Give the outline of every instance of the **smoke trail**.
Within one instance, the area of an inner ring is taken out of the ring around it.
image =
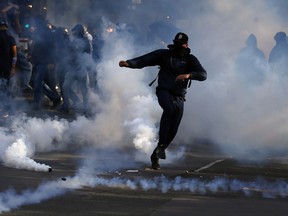
[[[178,15],[179,19],[173,21],[177,28],[182,29],[190,36],[190,45],[193,53],[198,57],[208,72],[208,80],[203,83],[194,82],[188,92],[185,115],[178,136],[175,141],[191,144],[195,138],[206,138],[216,144],[225,152],[239,157],[248,156],[269,156],[278,151],[285,153],[287,149],[285,145],[287,140],[286,117],[285,85],[277,75],[273,74],[268,75],[262,85],[252,87],[238,82],[233,66],[235,57],[249,34],[254,33],[259,41],[259,46],[267,56],[273,45],[273,36],[277,31],[288,29],[283,23],[278,21],[284,19],[276,13],[277,2],[256,0],[252,2],[246,0],[234,2],[225,0],[200,2],[187,0],[181,2],[183,6],[179,9],[180,2],[170,1],[153,1],[153,7],[148,3],[143,5],[143,10],[139,9],[131,11],[119,10],[111,1],[101,8],[102,3],[98,5],[100,15],[107,15],[107,11],[116,11],[113,25],[119,21],[132,21],[146,33],[149,25],[163,15],[172,12],[166,8],[173,8],[173,15]],[[146,82],[147,74],[155,75],[148,69],[137,71],[119,69],[118,64],[119,59],[127,59],[154,49],[156,44],[155,40],[150,40],[142,47],[133,40],[133,34],[125,32],[115,32],[108,34],[104,28],[102,32],[105,43],[103,50],[103,59],[97,66],[99,73],[99,85],[103,92],[101,96],[96,96],[97,116],[93,119],[81,117],[70,123],[65,121],[49,120],[43,120],[35,118],[15,123],[15,133],[10,134],[1,129],[1,141],[0,150],[2,162],[16,167],[17,164],[25,164],[24,160],[32,158],[35,152],[50,151],[57,149],[64,149],[71,145],[119,148],[129,146],[133,143],[140,153],[137,157],[144,159],[154,146],[156,137],[157,123],[159,116],[159,108]],[[134,181],[122,178],[107,179],[101,178],[91,179],[87,185],[124,186],[133,188],[152,189],[161,188],[162,192],[181,189],[200,192],[223,190],[242,191],[249,195],[254,187],[265,197],[281,195],[286,198],[287,190],[284,182],[276,182],[272,183],[257,181],[249,184],[235,180],[220,179],[207,182],[192,180],[186,181],[178,178],[174,180],[162,179]],[[25,200],[21,195],[7,193],[1,195],[2,210],[16,208],[25,204],[29,204],[29,197]],[[41,195],[39,199],[30,200],[30,204],[58,195],[58,191],[51,190],[43,184],[37,190],[23,193]],[[22,149],[22,161],[11,163],[6,162],[6,158],[2,157],[15,147],[17,151]],[[145,20],[136,15],[145,14],[145,7],[162,9],[153,19]],[[87,7],[76,7],[84,2],[78,1],[69,6],[86,11]],[[73,26],[72,21],[80,21],[68,17],[68,21],[63,21],[64,25]],[[60,185],[59,193],[65,192],[65,187],[60,183],[50,183]],[[91,164],[83,162],[88,170]],[[20,201],[13,206],[12,199]],[[107,167],[114,168],[115,164],[108,164]],[[48,191],[52,191],[47,196],[43,195]],[[27,166],[36,166],[33,162]],[[104,20],[104,27],[108,25]],[[225,187],[221,188],[222,182]]]
[[[12,167],[20,169],[32,169],[36,171],[48,171],[51,167],[44,164],[40,164],[36,162],[28,157],[27,147],[23,141],[24,140],[19,139],[7,148],[3,157],[4,163],[5,166]]]
[[[53,182],[45,183],[41,185],[33,191],[31,190],[26,190],[21,193],[22,194],[18,194],[12,189],[8,190],[4,192],[0,193],[0,213],[7,212],[20,207],[24,205],[30,204],[39,203],[42,201],[49,199],[62,194],[67,190],[67,188],[63,186],[63,182],[59,181],[55,181]]]
[[[44,152],[63,149],[66,147],[67,143],[61,139],[66,137],[64,135],[68,126],[68,122],[64,120],[58,121],[59,120],[46,119],[46,120],[35,118],[30,118],[24,115],[20,116],[13,117],[13,121],[9,128],[2,128],[0,132],[1,142],[1,146],[0,151],[1,155],[0,159],[5,166],[12,167],[20,169],[25,169],[37,171],[49,171],[50,166],[43,164],[38,163],[31,158],[37,152]]]
[[[288,195],[287,181],[279,180],[272,182],[259,178],[254,181],[247,182],[234,179],[230,179],[221,177],[217,177],[211,180],[204,180],[197,178],[188,179],[188,178],[177,177],[173,179],[169,179],[163,176],[157,177],[150,179],[137,178],[132,180],[132,179],[120,177],[108,178],[98,176],[94,177],[83,175],[77,175],[79,176],[63,178],[63,180],[53,181],[39,185],[35,190],[26,190],[18,194],[14,190],[10,190],[0,193],[0,213],[7,212],[25,205],[37,203],[62,194],[70,190],[79,189],[85,187],[103,187],[120,188],[133,190],[140,189],[144,191],[153,190],[157,190],[163,193],[178,191],[189,192],[193,194],[201,194],[201,195],[233,192],[231,193],[240,192],[249,197],[251,196],[260,194],[264,198],[286,198]]]

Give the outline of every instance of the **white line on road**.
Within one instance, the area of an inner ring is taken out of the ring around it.
[[[219,163],[225,160],[226,159],[221,159],[217,160],[206,165],[202,167],[195,170],[193,171],[195,172],[199,172],[205,169],[207,169],[218,163]]]

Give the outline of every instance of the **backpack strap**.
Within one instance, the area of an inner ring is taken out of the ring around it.
[[[155,79],[152,81],[151,82],[149,85],[151,87],[156,80],[157,80],[159,76],[159,71]]]
[[[189,79],[188,84],[188,88],[190,88],[192,81],[193,80]]]

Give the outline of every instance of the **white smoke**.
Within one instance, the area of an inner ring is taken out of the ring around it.
[[[258,38],[258,46],[264,50],[267,55],[273,44],[272,38],[276,31],[285,28],[276,13],[266,1],[242,1],[232,2],[223,0],[189,4],[188,0],[184,10],[196,12],[182,17],[173,23],[186,31],[190,37],[190,44],[192,51],[199,59],[208,72],[208,80],[204,82],[194,82],[188,92],[185,112],[179,133],[174,142],[192,143],[195,138],[205,138],[219,145],[221,149],[230,154],[243,156],[253,154],[256,150],[260,152],[267,147],[273,148],[277,151],[285,148],[286,133],[285,126],[282,122],[285,115],[284,87],[278,77],[272,74],[267,76],[265,82],[260,86],[249,87],[238,83],[233,66],[233,58],[240,49],[248,35],[253,32]],[[154,94],[153,88],[149,88],[145,80],[151,72],[147,69],[135,70],[118,68],[118,60],[131,58],[150,50],[148,46],[143,47],[134,42],[132,33],[120,32],[107,33],[105,27],[117,25],[104,19],[102,33],[105,43],[102,53],[102,61],[97,66],[100,89],[104,92],[102,96],[94,96],[97,114],[94,120],[81,117],[70,123],[61,120],[43,120],[35,118],[27,120],[22,127],[21,123],[16,127],[17,133],[9,135],[10,139],[2,148],[1,153],[5,152],[8,147],[14,143],[18,143],[20,137],[27,148],[28,156],[32,157],[36,151],[49,151],[57,149],[65,149],[72,140],[74,145],[119,146],[129,146],[133,143],[140,153],[137,157],[145,161],[157,142],[157,125],[160,118],[161,112]],[[242,23],[248,23],[244,29]],[[155,47],[152,41],[150,47]],[[204,10],[196,10],[200,7]],[[283,89],[278,86],[282,85]],[[119,17],[123,14],[119,13]]]
[[[278,153],[287,154],[287,106],[285,90],[287,86],[276,74],[268,74],[265,81],[260,86],[251,86],[238,82],[234,69],[234,60],[248,35],[254,33],[258,39],[258,47],[263,50],[267,57],[274,44],[273,37],[276,32],[288,30],[277,13],[276,1],[257,0],[253,1],[245,0],[238,1],[218,0],[196,1],[185,0],[181,1],[158,1],[162,4],[169,4],[176,15],[182,15],[179,20],[174,20],[174,24],[188,34],[192,53],[196,55],[208,72],[208,79],[204,82],[194,82],[188,92],[183,121],[175,141],[191,145],[196,138],[210,140],[226,153],[238,157],[268,157]],[[97,112],[94,118],[79,117],[72,122],[56,119],[21,118],[14,120],[11,131],[0,127],[0,159],[3,164],[10,167],[40,171],[45,171],[50,165],[40,164],[33,160],[34,153],[68,149],[72,146],[117,149],[134,146],[136,150],[136,160],[147,161],[157,141],[158,123],[161,113],[152,88],[148,87],[146,80],[148,72],[154,78],[157,70],[152,74],[149,68],[137,70],[118,68],[119,60],[131,58],[153,50],[156,46],[154,41],[144,47],[137,44],[130,33],[116,32],[108,33],[103,29],[104,43],[102,61],[97,65],[101,95],[92,95]],[[178,177],[172,180],[163,177],[151,179],[104,178],[87,176],[84,178],[80,171],[76,176],[63,181],[55,181],[42,184],[35,190],[28,190],[19,194],[9,190],[0,194],[0,213],[32,203],[37,203],[61,194],[68,190],[80,188],[84,186],[96,187],[102,185],[110,187],[125,187],[131,189],[139,188],[144,190],[157,189],[163,192],[183,190],[204,194],[209,192],[228,191],[243,192],[246,196],[257,191],[265,197],[287,197],[287,182],[282,181],[268,182],[260,179],[250,182],[220,178],[208,181],[201,179],[185,179]],[[82,162],[84,171],[114,170],[116,165],[113,161],[100,169],[100,165],[94,168],[88,160]],[[145,32],[148,28],[148,19],[143,22],[142,15],[140,20],[131,20]],[[185,147],[173,154],[167,156],[175,161],[183,156]],[[124,158],[115,152],[103,152],[103,155],[112,154],[111,158]],[[103,26],[117,25],[104,20]],[[136,10],[128,14],[142,13],[146,10]],[[152,7],[147,3],[146,7],[164,10],[163,7]],[[117,15],[127,21],[124,17],[125,13]],[[158,18],[167,11],[160,11]],[[127,162],[116,166],[125,167]],[[86,7],[79,7],[86,11]],[[181,5],[181,10],[176,9]]]
[[[7,148],[3,157],[4,163],[5,166],[12,167],[20,169],[33,169],[36,171],[46,171],[46,172],[52,167],[46,166],[48,165],[38,163],[28,157],[27,147],[22,139],[19,139]]]
[[[46,120],[34,118],[29,118],[26,116],[19,116],[13,119],[14,120],[11,124],[9,129],[4,129],[0,131],[1,142],[1,146],[0,151],[1,155],[0,159],[2,163],[6,166],[21,169],[25,169],[37,171],[48,171],[51,166],[39,163],[38,163],[32,159],[36,152],[42,152],[63,149],[65,148],[65,145],[60,145],[62,137],[67,125],[67,122],[63,120],[60,121],[56,120],[46,119]]]
[[[118,73],[114,73],[119,69],[118,62],[123,51],[129,52],[133,52],[126,38],[120,39],[122,35],[116,32],[113,34],[107,34],[104,30],[103,35],[106,41],[114,40],[117,45],[117,49],[114,48],[113,56],[111,53],[112,48],[110,43],[106,44],[103,49],[103,61],[98,65],[99,75],[99,85],[103,94],[102,96],[95,95],[94,97],[97,108],[97,115],[91,119],[84,116],[79,116],[76,120],[69,122],[62,119],[48,119],[31,118],[24,116],[15,117],[11,125],[11,131],[9,131],[9,139],[1,150],[2,162],[7,166],[18,168],[36,170],[45,170],[48,166],[39,164],[31,159],[37,152],[47,152],[55,150],[62,150],[72,146],[87,146],[119,148],[127,146],[133,146],[133,143],[140,152],[140,160],[147,160],[147,155],[150,154],[157,137],[157,131],[156,124],[158,120],[159,108],[156,101],[146,83],[143,83],[143,74],[126,70]],[[0,135],[6,138],[8,132],[4,131]],[[127,36],[133,37],[127,33]]]
[[[255,34],[258,40],[258,47],[265,52],[266,60],[275,43],[273,38],[277,31],[286,31],[287,27],[281,20],[276,6],[280,2],[260,1],[241,1],[233,2],[224,0],[222,1],[205,1],[202,6],[203,10],[189,19],[189,23],[181,22],[191,36],[190,44],[192,51],[199,59],[207,70],[208,78],[204,83],[193,82],[189,91],[183,120],[177,137],[185,143],[189,143],[196,138],[205,139],[214,143],[225,153],[239,159],[249,157],[261,159],[287,152],[287,136],[286,111],[285,90],[287,86],[283,78],[272,72],[267,74],[262,84],[253,84],[250,79],[241,80],[234,67],[235,60],[241,48],[245,47],[245,40],[251,33]]]
[[[211,180],[205,180],[197,178],[188,178],[176,177],[173,179],[169,179],[163,176],[155,177],[151,179],[140,178],[132,179],[121,177],[106,178],[97,176],[95,177],[89,176],[86,172],[85,176],[80,174],[74,177],[70,177],[62,178],[62,180],[53,181],[39,185],[35,190],[26,190],[20,193],[17,193],[11,189],[4,192],[0,193],[0,213],[7,212],[25,205],[39,203],[50,198],[63,194],[70,190],[80,189],[84,187],[92,187],[92,188],[104,186],[106,187],[127,189],[134,190],[139,189],[144,191],[153,190],[158,190],[164,193],[176,191],[186,191],[191,193],[204,195],[209,194],[215,194],[225,192],[238,193],[240,192],[244,195],[249,197],[260,194],[264,198],[286,198],[288,195],[288,191],[287,182],[282,180],[277,180],[273,182],[267,181],[264,179],[259,178],[254,181],[247,182],[235,179],[230,179],[221,177],[217,177]]]
[[[119,60],[132,58],[144,54],[157,48],[164,48],[158,43],[161,36],[151,39],[149,29],[150,24],[156,21],[161,21],[175,26],[174,30],[178,29],[187,33],[190,38],[189,42],[192,53],[196,55],[208,73],[208,79],[203,82],[194,82],[188,92],[184,115],[175,143],[193,144],[193,140],[200,139],[206,139],[220,147],[225,153],[235,156],[249,156],[257,151],[259,158],[266,157],[269,152],[275,154],[285,146],[286,133],[284,125],[277,121],[277,117],[285,115],[286,104],[283,100],[286,86],[277,75],[269,73],[261,85],[254,85],[245,81],[239,80],[239,75],[234,69],[235,60],[247,37],[252,33],[258,38],[258,47],[263,50],[267,60],[275,41],[273,38],[277,31],[287,31],[286,18],[279,12],[288,6],[281,1],[259,0],[252,1],[246,0],[232,2],[227,0],[214,1],[210,0],[204,2],[185,0],[181,0],[177,2],[160,0],[136,5],[128,2],[126,6],[109,0],[101,6],[97,3],[89,5],[90,9],[97,8],[98,13],[96,19],[98,24],[102,17],[107,16],[107,10],[117,12],[110,21],[104,20],[101,26],[105,28],[114,27],[114,32],[110,33],[104,32],[105,45],[102,51],[103,59],[98,66],[99,84],[104,93],[105,101],[98,101],[97,107],[102,107],[98,118],[95,122],[100,121],[103,128],[100,134],[112,135],[115,143],[126,138],[135,141],[137,146],[142,145],[144,131],[149,139],[143,142],[149,143],[144,152],[150,151],[157,138],[155,123],[159,120],[161,112],[158,106],[156,99],[151,104],[149,114],[144,110],[141,102],[145,103],[145,98],[153,98],[154,93],[148,87],[146,81],[148,76],[155,77],[157,68],[154,73],[148,68],[137,70],[125,69],[117,67]],[[115,31],[126,25],[131,24],[137,28],[131,32]],[[128,123],[135,123],[136,118],[139,125],[133,125],[132,129],[122,127],[123,122]],[[143,115],[137,111],[138,117],[131,117],[137,107],[148,115]],[[150,12],[145,20],[139,18],[148,7]],[[140,96],[143,100],[137,104],[131,102],[132,98]],[[177,32],[162,31],[162,35],[173,35]],[[63,22],[70,23],[73,19],[72,14]],[[90,10],[84,7],[79,7],[79,12]],[[132,112],[126,109],[127,104],[134,108]],[[76,5],[81,4],[76,2],[71,12],[75,12]],[[106,119],[113,125],[104,124]],[[268,130],[271,138],[266,139]],[[86,22],[92,21],[88,15]],[[278,138],[275,142],[271,143],[274,138]],[[283,114],[276,115],[279,111]],[[266,121],[268,116],[271,121]],[[155,11],[150,9],[155,7]]]

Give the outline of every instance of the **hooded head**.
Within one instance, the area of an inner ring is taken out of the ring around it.
[[[246,45],[248,46],[252,46],[253,47],[257,46],[257,39],[255,35],[254,34],[250,34],[246,40]]]
[[[80,38],[84,37],[85,31],[85,29],[83,25],[82,24],[78,24],[74,26],[72,30],[72,34],[77,37]]]
[[[189,38],[188,37],[185,33],[181,32],[177,33],[173,41],[176,46],[178,45],[182,46],[184,44],[188,43]]]
[[[173,46],[172,44],[168,45],[168,48],[177,55],[185,55],[189,54],[191,50],[190,49],[188,46],[188,37],[185,33],[181,32],[180,32],[176,34],[174,39],[173,40]]]
[[[276,33],[276,35],[274,36],[274,40],[277,42],[282,42],[286,41],[286,33],[284,32],[280,32]]]

